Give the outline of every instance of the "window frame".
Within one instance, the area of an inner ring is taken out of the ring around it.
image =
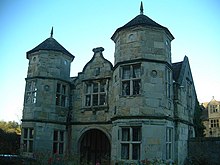
[[[219,128],[219,120],[217,119],[210,119],[210,128]]]
[[[95,80],[88,80],[84,82],[84,94],[83,107],[87,108],[106,107],[108,106],[108,101],[107,97],[108,93],[108,79],[99,79]]]
[[[141,87],[142,89],[141,82],[141,75],[142,77],[141,70],[141,63],[133,63],[131,64],[123,65],[120,67],[121,83],[121,96],[127,97],[125,96],[137,96],[141,94]]]
[[[22,133],[23,137],[23,141],[22,139],[23,143],[23,152],[28,153],[33,153],[34,149],[34,128],[29,128],[29,127],[27,128],[22,128],[23,130],[23,135]]]
[[[166,90],[165,88],[166,93],[166,97],[169,99],[171,99],[172,95],[171,90],[172,89],[171,82],[172,77],[171,74],[172,76],[171,72],[172,73],[171,69],[170,69],[167,67],[166,66],[165,73],[165,86]]]
[[[56,99],[55,103],[57,107],[58,106],[65,108],[68,107],[68,100],[69,88],[67,84],[65,83],[57,82],[56,89]]]
[[[25,98],[25,104],[35,104],[37,101],[37,81],[35,80],[31,80],[26,82]]]
[[[140,126],[122,126],[124,127],[120,127],[120,156],[121,160],[140,160],[141,156],[141,151],[142,133],[142,127]],[[138,129],[139,134],[138,139],[134,140],[134,129]],[[127,139],[124,135],[123,130],[127,130]]]
[[[56,130],[56,128],[53,132],[53,143],[52,150],[53,154],[58,154],[63,155],[65,151],[65,131],[63,130]]]
[[[171,127],[167,127],[166,130],[166,140],[165,138],[166,142],[166,160],[170,160],[173,159],[174,147],[174,135],[173,128]]]

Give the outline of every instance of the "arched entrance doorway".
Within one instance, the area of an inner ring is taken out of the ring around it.
[[[101,164],[106,164],[106,165],[110,164],[110,144],[109,140],[105,134],[101,131],[97,129],[92,129],[87,131],[82,135],[82,139],[80,145],[80,153],[81,161],[86,161],[87,163],[91,162],[92,165],[96,165],[97,161],[98,162]]]

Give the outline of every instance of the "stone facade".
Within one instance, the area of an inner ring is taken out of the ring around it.
[[[216,101],[213,96],[212,101],[208,102],[202,103],[203,114],[202,117],[203,125],[205,126],[205,130],[204,131],[205,137],[220,137],[220,128],[219,124],[220,120],[220,101]]]
[[[93,49],[94,54],[90,61],[84,66],[83,71],[79,73],[77,77],[70,77],[70,65],[74,58],[74,56],[58,43],[52,36],[33,49],[27,52],[27,58],[29,62],[28,72],[26,80],[26,84],[22,124],[22,129],[21,146],[22,154],[30,156],[39,152],[46,152],[50,154],[79,154],[81,159],[94,164],[98,162],[110,164],[116,164],[121,161],[129,163],[137,163],[142,160],[156,158],[162,160],[178,162],[179,165],[183,164],[188,152],[188,148],[187,143],[190,136],[194,137],[193,117],[196,98],[196,94],[188,59],[186,56],[183,61],[176,63],[172,63],[171,58],[171,42],[174,38],[167,28],[158,24],[143,14],[143,10],[141,7],[141,13],[129,22],[116,30],[111,38],[115,44],[115,60],[114,65],[103,57],[104,48],[100,47]]]

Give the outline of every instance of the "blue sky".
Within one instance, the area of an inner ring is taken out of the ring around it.
[[[26,58],[26,53],[49,37],[52,26],[54,27],[54,38],[70,52],[76,56],[71,67],[71,76],[77,76],[77,73],[82,71],[84,65],[92,58],[93,54],[92,49],[101,46],[105,48],[104,57],[114,63],[114,42],[110,39],[116,29],[122,26],[139,14],[140,0],[47,0],[1,0],[0,3],[0,66],[1,66],[0,73],[1,77],[0,88],[0,120],[11,120],[20,121],[22,114],[24,93],[28,62]],[[199,102],[206,102],[211,100],[213,96],[220,101],[220,22],[220,0],[184,0],[180,1],[174,0],[143,0],[144,10],[144,14],[148,16],[158,23],[168,28],[175,38],[172,43],[172,62],[182,61],[186,54],[189,59]]]

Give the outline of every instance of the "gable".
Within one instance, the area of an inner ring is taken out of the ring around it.
[[[111,75],[111,71],[112,73],[113,66],[110,61],[109,61],[103,57],[102,51],[104,51],[104,48],[100,47],[98,48],[94,48],[93,50],[94,54],[92,58],[84,67],[82,72],[84,72],[81,74],[84,74],[84,79],[95,79],[108,76],[109,78]]]

